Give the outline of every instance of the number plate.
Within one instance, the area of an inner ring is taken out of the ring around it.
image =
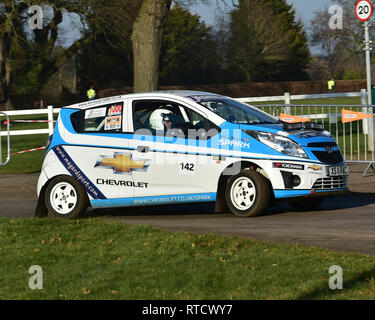
[[[349,169],[347,165],[342,165],[344,166],[330,167],[328,169],[328,175],[331,176],[345,176],[349,175]]]

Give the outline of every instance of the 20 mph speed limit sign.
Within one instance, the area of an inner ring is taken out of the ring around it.
[[[359,20],[363,22],[368,21],[371,17],[373,13],[373,7],[370,1],[368,0],[361,0],[357,2],[355,9],[356,15]]]

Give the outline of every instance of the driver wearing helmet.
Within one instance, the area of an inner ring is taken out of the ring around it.
[[[167,131],[172,129],[173,125],[173,117],[174,115],[170,110],[166,109],[158,109],[152,112],[149,120],[150,122],[150,127],[155,130],[158,131],[162,131],[167,132]]]
[[[173,120],[172,119],[174,115],[171,113],[167,114],[162,114],[163,120],[163,124],[166,132],[167,131],[168,131],[172,129]]]

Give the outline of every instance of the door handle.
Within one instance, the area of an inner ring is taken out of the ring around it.
[[[149,152],[149,149],[151,149],[147,146],[138,146],[137,149],[137,151],[141,153],[145,153]]]

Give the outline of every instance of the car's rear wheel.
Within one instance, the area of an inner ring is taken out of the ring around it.
[[[268,205],[270,198],[270,188],[264,176],[253,170],[244,170],[229,179],[226,188],[226,201],[231,212],[235,215],[241,217],[250,217],[260,215]]]
[[[60,176],[56,178],[48,185],[45,196],[46,205],[50,213],[56,217],[69,219],[70,218],[77,218],[83,214],[88,208],[89,202],[86,192],[80,184],[73,178],[69,176]]]

